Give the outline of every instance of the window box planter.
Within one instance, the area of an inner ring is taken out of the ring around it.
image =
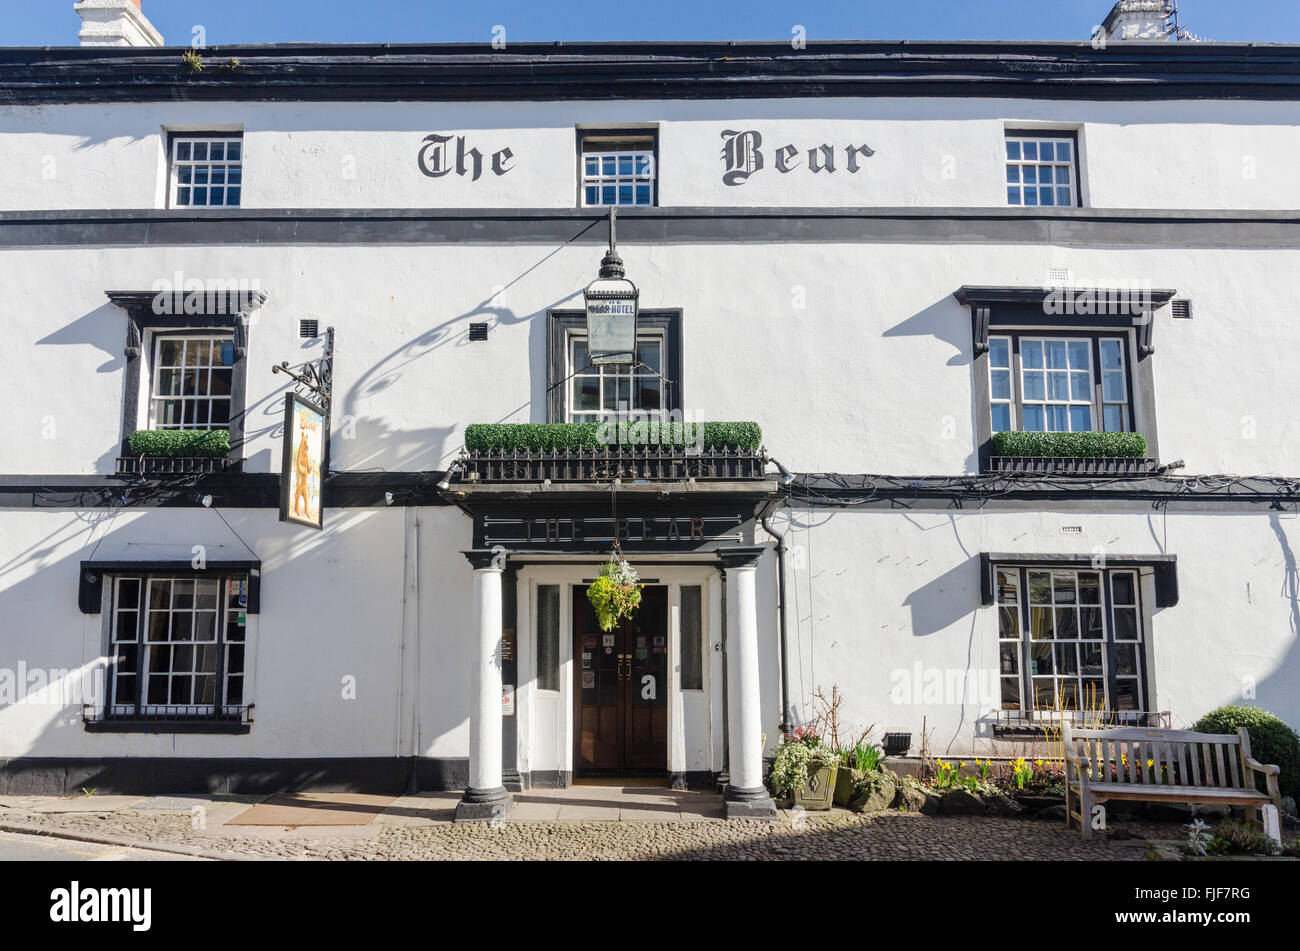
[[[240,471],[242,467],[242,460],[220,457],[208,457],[134,456],[117,458],[116,475],[186,475],[219,473]]]
[[[985,468],[988,472],[1009,474],[1102,476],[1111,475],[1149,475],[1158,469],[1157,461],[1146,457],[1146,440],[1142,434],[1127,432],[1024,432],[994,432],[991,441],[991,450]]]
[[[655,481],[763,479],[768,458],[761,447],[761,428],[754,422],[686,424],[676,423],[607,424],[587,423],[545,424],[473,424],[466,428],[465,449],[459,461],[462,480],[472,482],[585,482],[617,479]]]
[[[988,461],[987,471],[991,473],[1023,475],[1108,476],[1138,476],[1154,474],[1160,467],[1155,459],[1118,457],[1100,458],[1013,456],[991,456]]]
[[[117,458],[117,474],[161,475],[204,474],[239,470],[242,461],[230,458],[230,438],[227,430],[142,430],[131,434],[127,441],[131,455]]]

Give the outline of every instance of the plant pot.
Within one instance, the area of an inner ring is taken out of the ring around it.
[[[831,766],[819,769],[812,774],[804,785],[794,792],[794,804],[810,811],[825,811],[830,809],[834,800],[836,781],[837,767]]]
[[[858,784],[865,775],[862,771],[841,766],[837,768],[833,801],[836,806],[847,808],[855,795]]]

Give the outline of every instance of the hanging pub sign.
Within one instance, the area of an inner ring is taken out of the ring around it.
[[[317,529],[322,529],[322,509],[321,498],[324,473],[325,414],[323,409],[293,393],[286,393],[281,479],[280,519]]]
[[[617,254],[615,236],[615,209],[610,209],[610,248],[602,259],[598,279],[590,283],[584,291],[588,340],[589,360],[592,366],[634,364],[636,355],[636,330],[639,289],[626,278],[622,260]]]

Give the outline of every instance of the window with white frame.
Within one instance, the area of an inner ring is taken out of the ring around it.
[[[989,395],[992,431],[1131,431],[1133,424],[1127,357],[1128,339],[1124,337],[1092,336],[1044,336],[1028,332],[990,336],[988,353]]]
[[[151,429],[228,429],[230,425],[234,358],[233,334],[187,334],[159,333],[155,335],[151,386],[150,415]]]
[[[1057,206],[1072,207],[1079,204],[1076,142],[1073,134],[1035,134],[1008,131],[1005,136],[1007,204],[1018,206]]]
[[[638,333],[636,364],[591,366],[585,333],[570,333],[568,366],[570,397],[567,403],[569,422],[598,422],[604,417],[618,413],[643,412],[653,416],[665,409],[663,372],[666,343],[665,336],[662,332]]]
[[[1086,570],[999,566],[995,576],[1002,709],[1042,714],[1063,711],[1142,712],[1146,696],[1142,629],[1137,572],[1133,570]]]
[[[584,133],[581,139],[580,197],[583,206],[651,206],[656,204],[656,156],[654,135],[622,136],[604,134]]]
[[[189,135],[173,134],[171,142],[171,207],[240,207],[242,192],[242,137],[237,135]]]
[[[246,575],[195,578],[148,574],[136,576],[116,576],[112,580],[108,714],[112,716],[159,716],[168,718],[237,716],[245,703],[244,685],[248,583]]]

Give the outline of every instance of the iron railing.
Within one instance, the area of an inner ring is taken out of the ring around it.
[[[626,447],[602,450],[533,450],[465,452],[459,458],[460,480],[467,483],[529,482],[588,482],[618,479],[630,481],[741,480],[763,479],[767,462],[763,449],[707,449],[695,450]]]
[[[242,460],[225,456],[203,457],[132,456],[117,458],[116,473],[120,475],[186,475],[237,472],[242,466]]]
[[[212,704],[194,705],[162,705],[148,704],[141,708],[130,705],[88,705],[83,705],[82,716],[88,727],[114,725],[137,726],[145,731],[154,726],[159,727],[186,724],[227,725],[238,727],[248,727],[253,722],[252,713],[255,705],[223,705],[219,708]]]
[[[987,461],[986,472],[1013,475],[1086,476],[1139,476],[1155,474],[1159,467],[1157,460],[1131,457],[1106,457],[1090,458],[1056,457],[992,456]]]
[[[1036,735],[1058,730],[1065,722],[1076,728],[1105,728],[1129,726],[1169,729],[1171,725],[1171,715],[1169,711],[1093,710],[1034,711],[1001,710],[996,712],[992,728],[994,735]]]

